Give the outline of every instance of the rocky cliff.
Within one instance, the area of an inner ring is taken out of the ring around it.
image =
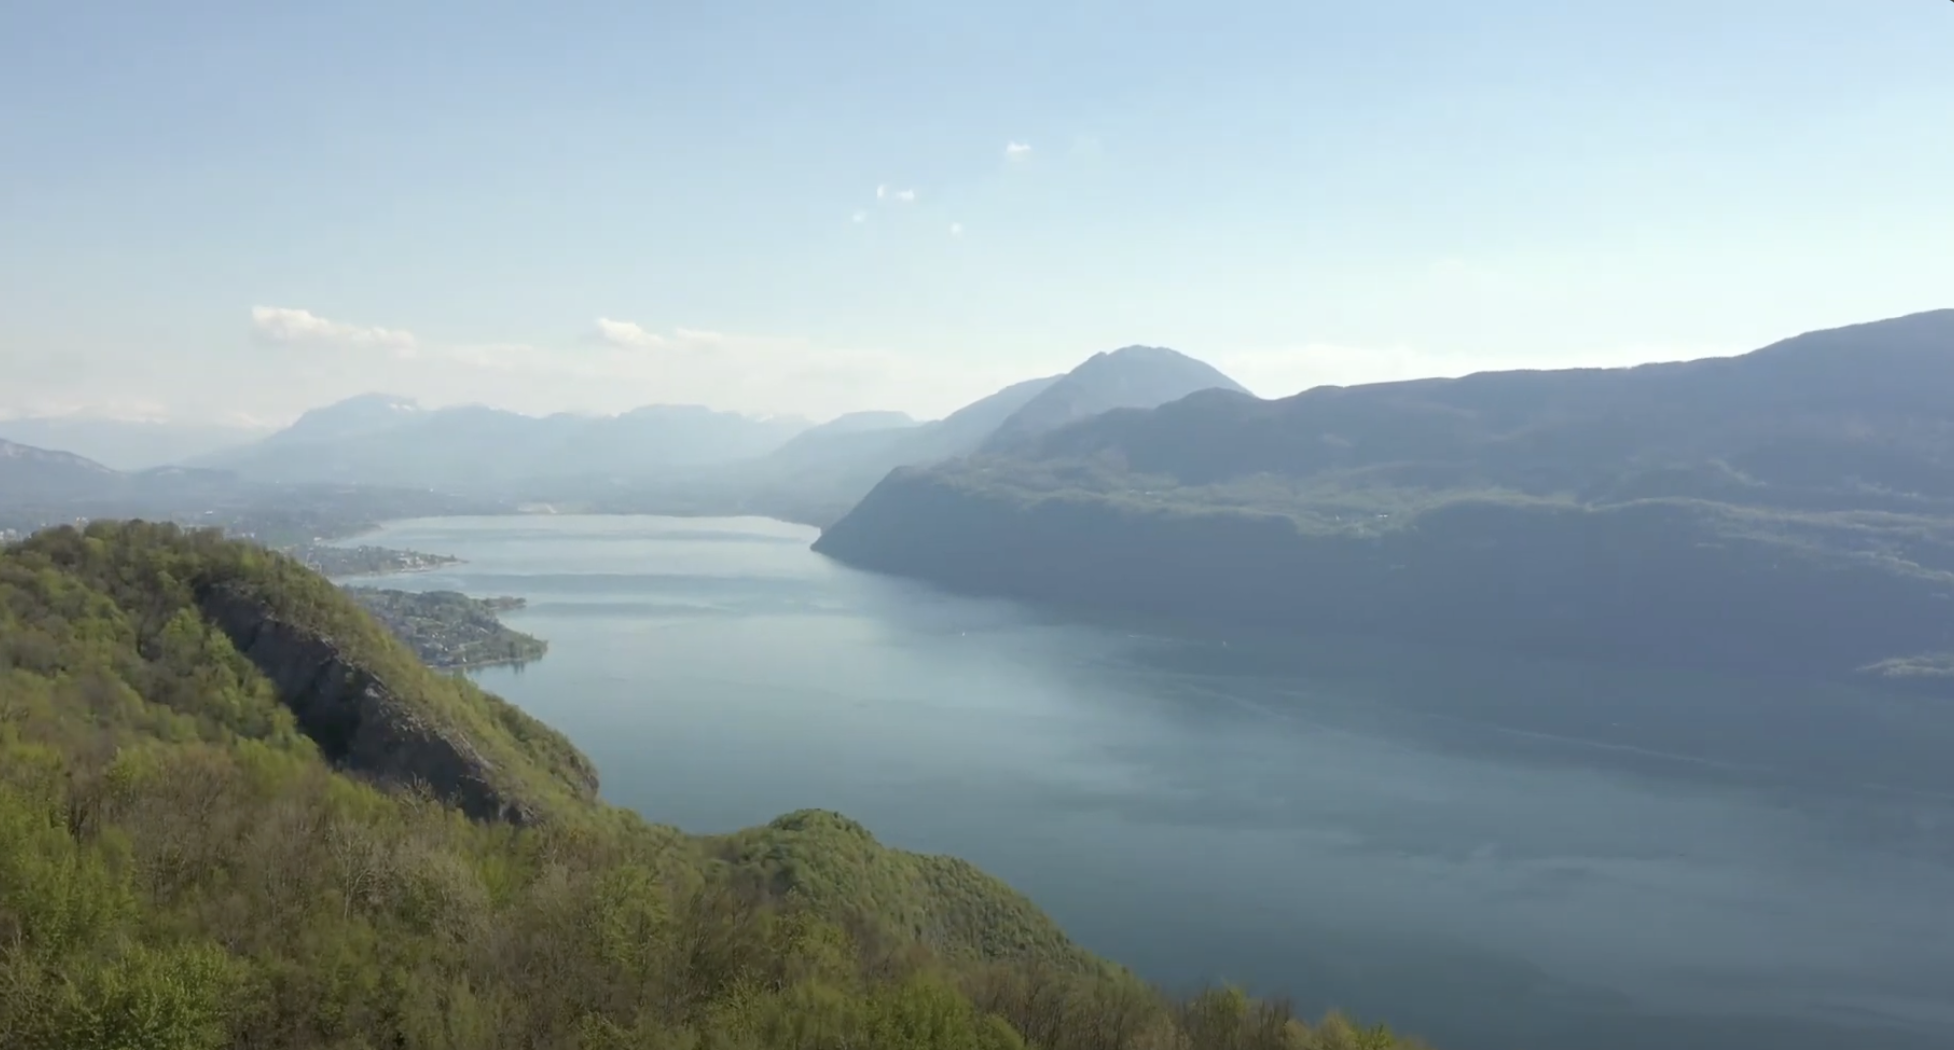
[[[499,789],[495,765],[462,731],[442,725],[404,701],[386,681],[348,656],[330,638],[277,617],[269,606],[236,586],[218,585],[199,592],[198,601],[203,613],[229,637],[233,645],[271,681],[304,730],[336,766],[394,786],[423,785],[473,818],[531,824],[540,816],[531,803]]]

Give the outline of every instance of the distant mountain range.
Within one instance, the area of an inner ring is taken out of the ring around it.
[[[540,418],[479,406],[426,409],[409,399],[376,394],[357,397],[306,413],[290,427],[244,447],[217,452],[191,461],[193,465],[227,469],[249,480],[287,482],[340,482],[478,492],[488,489],[516,489],[529,480],[578,475],[637,477],[662,470],[750,458],[772,451],[811,425],[799,418],[757,418],[695,406],[652,406],[615,416],[552,415]]]
[[[129,421],[71,416],[0,419],[0,439],[40,448],[65,450],[117,470],[132,471],[179,463],[228,448],[244,445],[269,433],[269,428],[170,422]]]
[[[0,439],[0,491],[11,500],[63,500],[100,493],[119,483],[124,478],[121,474],[95,461],[70,453],[39,448]]]
[[[0,440],[0,531],[30,532],[44,526],[86,518],[144,518],[218,527],[276,544],[304,542],[316,537],[349,535],[381,521],[399,518],[492,512],[500,508],[491,502],[418,490],[356,485],[292,485],[251,482],[225,471],[183,467],[159,467],[138,471],[119,471],[82,456]]]
[[[1802,335],[1740,357],[1620,369],[1510,372],[1309,391],[1273,402],[1218,388],[1143,409],[1111,410],[934,466],[895,471],[821,537],[815,548],[851,563],[970,589],[1137,615],[1264,629],[1384,633],[1575,655],[1691,663],[1787,674],[1876,675],[1887,681],[1954,689],[1954,310]]]
[[[216,493],[236,491],[237,479],[222,472],[168,466],[133,472],[118,471],[87,458],[63,451],[46,450],[0,439],[0,505],[17,506],[74,507],[78,512],[103,504],[146,500],[164,496],[194,499]]]
[[[179,466],[122,472],[83,457],[18,444],[0,475],[0,524],[60,520],[76,516],[196,515],[212,508],[261,507],[253,521],[291,499],[322,511],[336,498],[350,506],[378,509],[437,506],[508,510],[539,502],[564,510],[698,514],[760,514],[822,524],[842,515],[894,468],[970,455],[992,440],[1020,440],[1109,407],[1152,405],[1202,389],[1240,390],[1232,380],[1204,364],[1167,349],[1132,347],[1095,355],[1072,372],[1016,383],[938,420],[919,422],[900,412],[857,412],[817,425],[800,418],[759,418],[697,406],[656,405],[613,416],[555,415],[536,417],[478,406],[430,409],[411,399],[376,392],[308,411],[290,426],[247,442],[189,457]]]
[[[1074,420],[1115,407],[1148,407],[1201,389],[1242,390],[1234,381],[1207,365],[1168,349],[1135,346],[1096,355],[1069,373],[1016,383],[938,420],[919,422],[900,412],[859,412],[815,426],[800,418],[757,418],[694,406],[651,406],[609,418],[559,414],[539,418],[482,407],[428,409],[409,399],[381,394],[360,396],[308,412],[289,427],[250,444],[191,459],[192,466],[229,471],[250,482],[333,483],[405,487],[594,511],[723,514],[755,513],[823,524],[841,515],[894,468],[973,454],[988,442],[1021,440]]]
[[[816,524],[832,523],[894,469],[972,455],[994,443],[1008,444],[1029,439],[1058,426],[1115,408],[1150,407],[1203,390],[1243,392],[1236,382],[1205,363],[1166,348],[1133,346],[1095,355],[1070,372],[1016,383],[933,422],[874,427],[829,425],[808,430],[767,455],[642,485],[562,486],[558,498],[599,510],[763,515]]]

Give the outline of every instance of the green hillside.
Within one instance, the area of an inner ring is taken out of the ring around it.
[[[283,555],[163,525],[100,523],[44,533],[0,553],[0,1046],[20,1050],[808,1048],[1386,1048],[1405,1044],[1334,1018],[1314,1027],[1227,989],[1173,1002],[1074,945],[1028,901],[965,863],[888,849],[847,818],[810,810],[732,836],[694,837],[598,802],[591,765],[562,736],[464,682],[428,671],[343,594]]]

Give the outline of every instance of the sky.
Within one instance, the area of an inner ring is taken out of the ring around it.
[[[1295,0],[718,3],[175,3],[8,0],[0,5],[0,415],[62,414],[274,425],[316,405],[367,391],[541,413],[682,403],[820,418],[870,408],[936,416],[1002,386],[1129,343],[1167,345],[1211,362],[1268,398],[1310,387],[1502,368],[1613,365],[1741,352],[1799,332],[1954,305],[1954,4],[1943,0],[1652,0],[1630,5],[1528,0],[1398,4]]]

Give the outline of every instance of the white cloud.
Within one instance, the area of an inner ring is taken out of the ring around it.
[[[917,192],[913,189],[903,189],[890,192],[889,198],[900,204],[906,204],[913,203],[917,198]]]
[[[256,306],[251,309],[251,325],[254,336],[263,342],[282,345],[309,346],[368,347],[389,349],[402,356],[410,356],[417,350],[418,340],[408,331],[356,325],[329,320],[304,309],[278,307]]]
[[[1012,141],[1004,149],[1004,155],[1011,160],[1021,160],[1027,158],[1032,151],[1032,147],[1027,143]]]
[[[663,337],[648,331],[635,323],[599,318],[595,323],[595,336],[601,342],[620,347],[653,348],[665,345]]]
[[[867,217],[867,213],[861,210],[857,210],[851,214],[851,222],[859,224],[866,222]]]
[[[962,222],[952,222],[949,226],[949,232],[952,237],[959,237],[964,233],[964,228]]]
[[[878,184],[875,190],[875,195],[878,200],[886,198],[888,190],[887,184]]]

